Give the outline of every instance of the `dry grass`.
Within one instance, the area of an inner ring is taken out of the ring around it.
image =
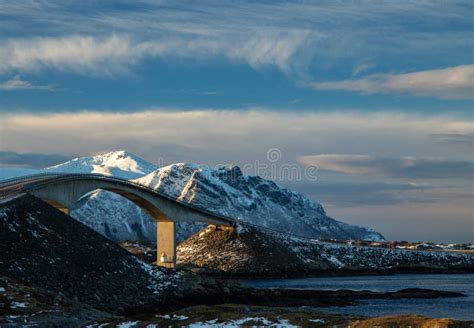
[[[461,322],[445,318],[437,319],[426,318],[426,317],[415,315],[402,315],[398,316],[390,316],[353,321],[347,326],[353,328],[437,328],[460,327],[472,328],[474,322]]]

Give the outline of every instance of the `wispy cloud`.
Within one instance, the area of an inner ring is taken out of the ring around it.
[[[290,184],[291,187],[305,194],[321,200],[326,205],[341,207],[367,205],[380,205],[410,203],[419,203],[434,202],[440,200],[434,195],[427,195],[426,192],[434,191],[438,188],[428,184],[400,183],[374,182],[344,181],[346,182],[321,182],[313,183],[303,182]]]
[[[173,59],[179,57],[191,60],[213,59],[218,56],[234,61],[243,62],[257,69],[267,66],[275,67],[287,73],[304,75],[312,65],[333,66],[341,62],[356,66],[368,58],[373,65],[388,61],[399,63],[405,58],[411,65],[425,63],[427,57],[436,58],[440,65],[448,66],[450,62],[463,63],[469,57],[471,38],[470,14],[474,11],[470,1],[444,2],[419,1],[383,2],[363,1],[348,3],[338,1],[302,2],[236,2],[224,5],[219,1],[209,0],[199,2],[137,1],[124,7],[104,2],[88,2],[79,6],[73,1],[21,2],[1,1],[2,16],[9,23],[1,27],[8,32],[0,36],[0,70],[25,70],[43,67],[57,69],[72,70],[76,72],[119,73],[147,57],[160,56]],[[354,72],[359,74],[368,68],[361,64]]]
[[[0,71],[30,71],[39,70],[45,68],[51,68],[63,70],[70,70],[80,73],[87,74],[92,72],[101,73],[108,73],[123,72],[128,70],[128,66],[136,61],[143,51],[138,49],[126,38],[116,36],[112,36],[107,38],[101,38],[77,36],[53,38],[51,37],[46,38],[38,37],[30,39],[19,39],[9,40],[0,46]]]
[[[403,157],[398,158],[378,157],[366,155],[330,154],[317,155],[303,156],[299,158],[299,162],[306,165],[315,165],[322,169],[349,174],[360,174],[419,179],[430,179],[449,178],[472,179],[474,176],[474,162],[470,161],[459,161],[442,159]]]
[[[0,83],[0,90],[10,91],[17,90],[31,90],[50,91],[54,91],[55,89],[53,86],[49,85],[35,85],[28,81],[22,80],[20,76],[18,75],[17,75],[11,79],[4,82]]]
[[[311,84],[312,88],[320,90],[335,90],[356,91],[364,94],[381,93],[407,93],[416,95],[429,96],[445,99],[465,99],[474,98],[474,65],[461,65],[461,66],[399,74],[377,74],[358,79],[354,79],[330,82],[320,82]]]
[[[373,65],[365,63],[361,64],[360,64],[354,67],[352,71],[352,77],[354,77],[359,75],[362,73],[367,71],[373,67]]]
[[[233,61],[246,63],[256,70],[270,65],[286,72],[291,71],[291,61],[297,50],[308,36],[308,32],[302,31],[287,32],[277,33],[258,33],[248,39],[237,40],[232,44],[219,39],[206,37],[192,38],[161,38],[144,41],[135,41],[131,37],[123,35],[113,35],[106,37],[84,36],[79,35],[60,37],[38,37],[26,39],[12,39],[0,44],[0,72],[17,71],[33,71],[49,68],[72,71],[81,74],[111,75],[127,73],[131,67],[146,58],[162,57],[204,60],[218,56],[223,56]]]

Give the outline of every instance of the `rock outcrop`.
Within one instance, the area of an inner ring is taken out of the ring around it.
[[[326,274],[371,273],[390,272],[474,272],[474,254],[466,254],[442,252],[403,250],[374,247],[351,246],[343,244],[325,243],[310,239],[293,237],[273,231],[264,230],[242,224],[235,230],[224,227],[208,226],[177,246],[178,264],[183,267],[196,267],[232,276],[245,277],[293,277]]]

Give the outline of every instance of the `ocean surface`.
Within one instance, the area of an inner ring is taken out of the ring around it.
[[[358,314],[373,317],[377,316],[401,314],[418,314],[436,318],[448,317],[453,319],[468,320],[474,320],[474,274],[397,274],[399,275],[365,276],[337,277],[324,277],[297,279],[251,280],[240,282],[245,286],[259,288],[288,288],[316,290],[335,290],[340,289],[363,290],[370,290],[380,292],[395,291],[406,288],[423,288],[462,292],[468,297],[454,298],[422,299],[387,300],[362,300],[359,305],[344,307],[334,307],[320,308],[326,311],[339,313]]]

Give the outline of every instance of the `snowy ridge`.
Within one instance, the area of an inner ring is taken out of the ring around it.
[[[257,176],[244,176],[239,167],[212,169],[204,165],[178,163],[157,170],[144,177],[134,180],[136,182],[142,184],[166,194],[176,199],[224,216],[231,217],[244,222],[292,234],[315,238],[385,240],[380,234],[370,229],[341,222],[327,216],[322,205],[303,195],[280,186],[272,181],[263,179]]]

